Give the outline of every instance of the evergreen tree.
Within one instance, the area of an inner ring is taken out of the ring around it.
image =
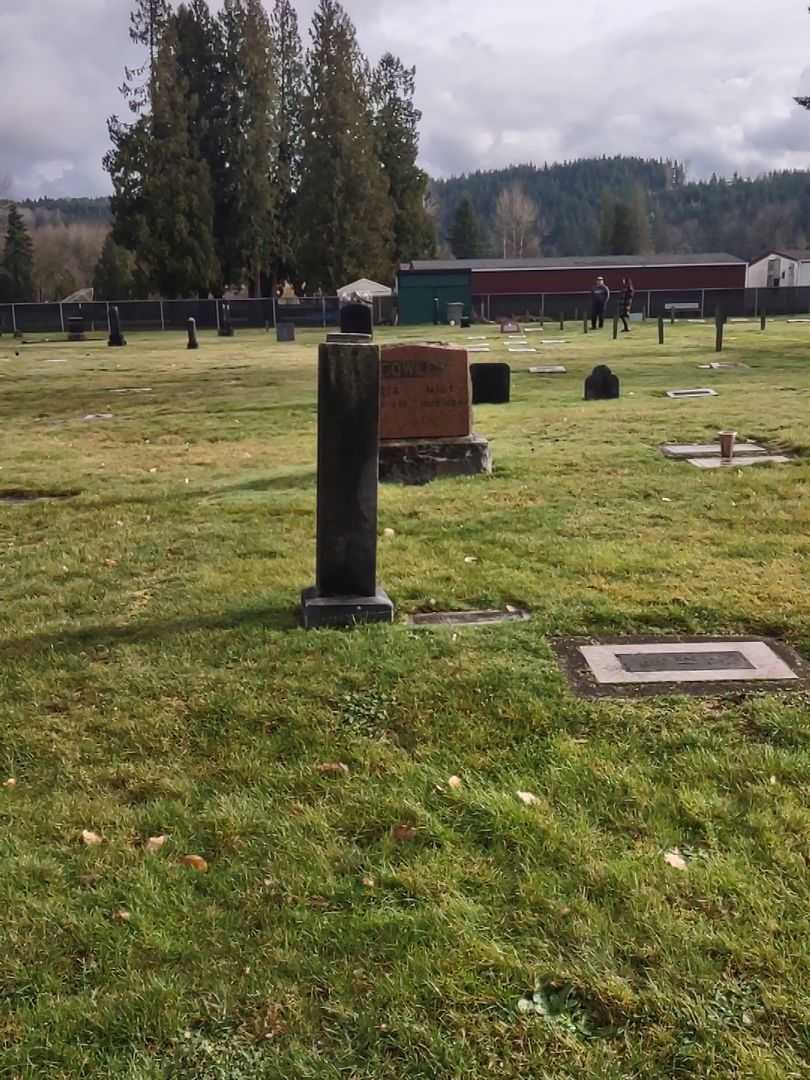
[[[276,192],[276,209],[274,227],[274,253],[272,263],[272,286],[278,281],[294,277],[296,260],[295,212],[296,194],[300,180],[302,141],[302,120],[304,85],[304,70],[303,55],[296,11],[290,0],[276,0],[271,19],[271,29],[276,60],[277,90],[277,144],[272,177]]]
[[[226,0],[220,17],[224,46],[224,93],[227,104],[225,144],[228,167],[225,196],[227,236],[222,239],[227,283],[236,284],[243,273],[247,275],[252,295],[260,295],[262,276],[267,274],[270,266],[275,196],[271,176],[276,138],[275,72],[269,21],[260,0]]]
[[[208,165],[213,203],[213,233],[218,268],[222,267],[228,239],[226,235],[228,212],[225,198],[229,165],[227,157],[227,111],[224,87],[224,53],[220,22],[212,15],[206,0],[189,0],[177,8],[174,21],[177,38],[177,65],[188,85],[190,99],[195,107],[190,113],[190,137],[197,154]],[[222,295],[223,281],[211,281],[211,290],[214,295]]]
[[[135,0],[135,5],[130,14],[130,23],[129,36],[133,43],[143,46],[148,50],[148,57],[143,65],[135,69],[125,68],[126,80],[121,90],[128,102],[131,110],[136,113],[143,111],[150,103],[154,94],[157,59],[160,42],[164,30],[169,20],[171,9],[168,0]],[[133,85],[133,80],[144,79],[142,83]]]
[[[431,258],[435,253],[435,229],[426,209],[428,177],[416,164],[419,145],[418,125],[422,114],[414,105],[415,68],[405,68],[400,59],[386,52],[373,72],[372,92],[378,155],[387,176],[394,209],[394,236],[395,258],[398,263],[423,258]]]
[[[449,243],[454,256],[459,259],[472,259],[481,257],[483,248],[481,225],[469,195],[464,195],[457,206],[449,236]]]
[[[337,0],[319,0],[311,28],[312,45],[308,54],[303,115],[302,171],[298,202],[299,270],[309,289],[320,288],[331,293],[350,280],[364,276],[387,282],[393,274],[393,213],[387,179],[378,158],[370,112],[367,64],[359,49],[354,26]]]
[[[106,238],[93,277],[94,300],[125,300],[133,298],[134,282],[132,253],[116,244],[111,233]]]
[[[16,302],[29,302],[34,300],[33,269],[33,243],[17,206],[13,202],[8,209],[7,228],[3,257],[0,266],[7,276],[4,288],[9,294],[9,299]]]
[[[148,148],[146,173],[143,185],[143,234],[136,252],[136,261],[153,287],[169,298],[197,293],[207,297],[210,283],[217,276],[212,231],[213,209],[208,166],[200,158],[189,134],[190,118],[196,105],[189,94],[187,82],[178,69],[176,29],[171,24],[164,32],[158,51],[152,109],[152,138]]]

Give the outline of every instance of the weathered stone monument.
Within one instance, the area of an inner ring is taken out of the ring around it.
[[[319,348],[318,379],[318,459],[316,585],[302,593],[301,610],[305,628],[351,626],[367,622],[393,622],[393,604],[376,579],[378,474],[381,366],[379,347],[369,344],[323,344]]]
[[[597,365],[593,369],[591,374],[585,379],[584,390],[584,400],[588,401],[616,399],[620,397],[620,383],[618,378],[607,365]]]
[[[277,342],[282,343],[294,342],[296,338],[296,328],[294,323],[287,321],[277,322],[276,329],[276,334]]]
[[[199,348],[199,342],[197,336],[196,325],[196,321],[193,317],[189,317],[187,321],[187,328],[188,338],[187,349],[191,350]]]
[[[112,306],[109,311],[109,325],[110,329],[108,342],[108,346],[115,347],[121,347],[126,346],[127,342],[122,333],[121,327],[119,310],[117,306]]]
[[[470,371],[472,390],[472,405],[483,404],[500,404],[509,402],[511,394],[511,369],[508,363],[495,363],[481,362],[470,364]]]
[[[340,332],[344,334],[361,334],[369,337],[373,336],[373,312],[369,305],[359,302],[352,302],[343,305],[340,310]]]
[[[380,429],[380,480],[410,484],[423,484],[444,476],[469,475],[492,471],[489,442],[472,432],[472,396],[468,357],[465,349],[448,345],[408,343],[382,347],[382,395]]]
[[[230,304],[222,304],[219,309],[219,321],[218,336],[223,337],[233,337],[235,334],[231,319],[231,309]]]
[[[500,325],[500,332],[503,334],[521,334],[521,329],[520,324],[512,320],[503,320]]]
[[[67,340],[75,342],[86,341],[86,324],[84,316],[79,316],[68,317],[68,327]]]

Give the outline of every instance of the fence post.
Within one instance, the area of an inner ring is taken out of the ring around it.
[[[11,307],[12,326],[13,334],[16,335],[17,331],[16,317],[15,312],[15,306],[12,302]]]
[[[758,288],[754,288],[754,315],[755,319],[759,314],[758,301]]]
[[[217,334],[220,330],[220,301],[217,297],[215,300],[216,326]]]
[[[110,305],[109,300],[106,304],[107,328],[108,335],[111,335],[112,332],[110,316]]]
[[[701,319],[705,317],[705,289],[701,289],[700,314]]]
[[[275,293],[272,298],[272,303],[273,323],[274,329],[277,325],[277,303]]]
[[[322,324],[323,328],[326,328],[326,300],[325,296],[322,296]]]
[[[159,301],[160,305],[160,311],[161,329],[165,331],[164,308],[162,299]]]
[[[647,308],[648,316],[652,316],[651,296],[651,292],[652,291],[648,290]]]
[[[63,305],[61,301],[59,304],[60,322],[61,332],[64,333],[65,331],[64,320]]]

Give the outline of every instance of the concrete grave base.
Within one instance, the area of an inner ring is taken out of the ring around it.
[[[735,468],[763,464],[779,464],[788,463],[794,459],[786,455],[772,454],[760,454],[752,455],[738,454],[735,447],[735,456],[730,460],[723,460],[718,457],[703,457],[687,458],[689,464],[701,469]]]
[[[494,610],[416,613],[408,617],[407,622],[415,627],[448,626],[479,626],[510,622],[518,622],[529,621],[531,617],[530,613],[524,610],[516,609],[511,609],[506,611]]]
[[[381,442],[379,456],[379,478],[381,482],[411,485],[423,485],[440,478],[488,473],[492,472],[492,458],[489,441],[476,434],[465,437],[449,438],[393,440]]]
[[[720,442],[709,444],[662,444],[660,448],[665,457],[678,460],[685,460],[695,458],[719,458],[721,451]],[[766,448],[754,443],[739,442],[735,444],[735,454],[740,454],[745,456],[766,455],[770,452]]]
[[[371,334],[340,332],[328,332],[326,338],[326,342],[330,344],[367,344],[372,342],[373,338]]]
[[[743,638],[630,638],[601,639],[559,639],[551,642],[557,657],[574,690],[584,696],[630,696],[686,694],[706,695],[742,692],[807,689],[807,671],[800,657],[788,647],[771,639]]]
[[[303,590],[301,597],[301,617],[304,628],[351,627],[366,623],[392,623],[394,616],[394,606],[384,589],[378,588],[374,596],[364,597],[349,596],[333,597],[321,597],[316,586]]]

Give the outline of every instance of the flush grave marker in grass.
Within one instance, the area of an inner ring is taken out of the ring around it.
[[[801,659],[783,644],[768,640],[752,638],[686,639],[629,639],[558,640],[552,644],[573,688],[588,697],[607,693],[639,692],[715,694],[733,688],[789,689],[804,686],[805,678]]]
[[[705,397],[714,396],[718,396],[716,391],[710,388],[697,388],[695,389],[683,389],[667,391],[666,396],[673,399],[683,399]]]

